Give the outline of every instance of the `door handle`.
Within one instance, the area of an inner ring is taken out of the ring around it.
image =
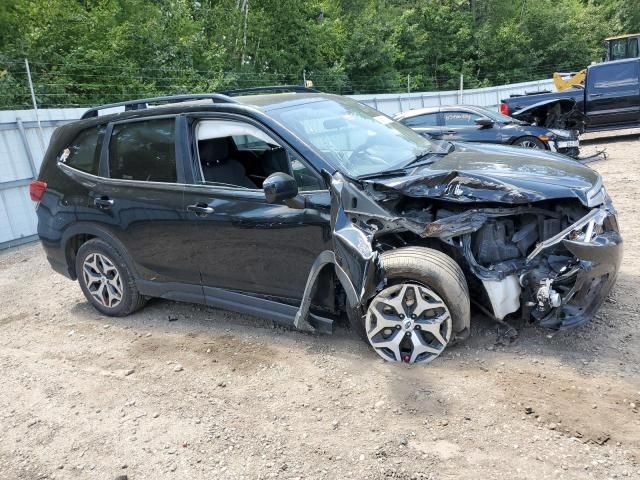
[[[445,131],[444,134],[451,135],[455,135],[457,132],[458,131],[448,130],[450,131]]]
[[[94,200],[94,204],[97,208],[101,209],[106,210],[110,209],[113,205],[114,204],[114,200],[109,198],[110,197],[102,196],[104,197],[95,198]]]
[[[187,206],[187,211],[193,212],[200,216],[205,216],[214,212],[214,209],[206,204],[202,203],[198,203],[196,204]]]
[[[593,98],[594,97],[599,97],[603,95],[602,93],[592,93],[588,95]]]

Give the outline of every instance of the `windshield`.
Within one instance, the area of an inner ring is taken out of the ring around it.
[[[404,166],[410,162],[430,152],[433,146],[430,142],[407,127],[396,122],[372,108],[350,99],[342,97],[336,97],[292,106],[270,109],[270,114],[293,131],[304,140],[315,147],[335,167],[353,177],[368,175]]]

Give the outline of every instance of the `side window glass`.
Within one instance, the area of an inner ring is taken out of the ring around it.
[[[404,125],[411,127],[433,127],[437,126],[437,113],[430,114],[420,115],[414,117],[408,118],[401,121]]]
[[[322,182],[316,173],[306,166],[303,161],[281,146],[266,133],[254,125],[236,121],[208,120],[199,123],[196,127],[196,135],[198,147],[199,164],[203,183],[220,186],[253,189],[262,189],[263,182],[270,175],[277,172],[292,174],[297,181],[300,191],[321,189]]]
[[[102,142],[104,137],[105,127],[103,124],[83,131],[77,136],[69,146],[62,151],[59,157],[59,161],[78,170],[95,175],[98,175],[98,167]]]
[[[468,112],[458,111],[452,112],[444,112],[444,122],[446,126],[475,126],[475,120],[482,117],[480,115]]]
[[[109,170],[111,178],[120,179],[173,183],[177,182],[175,150],[175,130],[174,119],[159,119],[136,122],[130,122],[114,126],[109,146]]]
[[[321,180],[317,175],[298,158],[294,155],[290,155],[290,163],[293,175],[298,185],[299,191],[308,191],[321,190],[326,188]]]
[[[593,68],[589,75],[593,75],[592,82],[593,87],[597,89],[604,89],[629,86],[638,83],[638,79],[637,62],[626,62],[618,65],[609,65],[603,64],[604,66],[599,68],[597,67]]]

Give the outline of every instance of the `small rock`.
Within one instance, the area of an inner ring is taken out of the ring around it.
[[[157,412],[155,413],[154,413],[152,417],[154,418],[158,418],[160,414]]]
[[[382,400],[380,400],[376,402],[374,406],[378,409],[382,407],[383,406],[385,402]]]
[[[222,381],[217,384],[217,385],[222,388],[225,388],[226,387],[226,383]]]
[[[338,428],[339,424],[340,423],[336,420],[332,421],[332,427],[334,430]]]
[[[168,315],[168,321],[170,322],[177,321],[178,319],[178,317],[173,317],[175,316]]]
[[[133,369],[129,369],[124,372],[124,376],[128,376],[134,373],[136,371]]]
[[[548,429],[552,430],[556,430],[557,426],[555,423],[549,423],[548,425]]]
[[[128,480],[128,476],[126,475],[120,475],[116,477],[115,480]]]
[[[183,367],[179,364],[178,364],[173,368],[174,372],[179,372],[183,371]]]
[[[399,442],[399,445],[406,446],[408,443],[408,441],[406,437],[402,437]]]
[[[530,414],[532,414],[534,410],[533,409],[532,407],[525,407],[525,413],[529,415]]]
[[[365,459],[365,455],[363,454],[362,454],[359,456],[359,460],[362,461],[366,460]]]

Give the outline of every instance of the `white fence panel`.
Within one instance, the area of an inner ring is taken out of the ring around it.
[[[0,249],[34,239],[37,232],[37,218],[35,214],[34,205],[29,198],[28,183],[37,175],[47,146],[55,128],[59,125],[79,118],[86,109],[47,109],[38,111],[42,131],[38,127],[34,110],[0,111]]]
[[[461,104],[481,106],[489,108],[496,109],[502,99],[507,98],[512,95],[554,90],[553,79],[544,80],[499,86],[465,90],[461,92],[456,90],[437,92],[421,92],[397,94],[353,95],[351,97],[376,109],[390,116],[413,109]]]

